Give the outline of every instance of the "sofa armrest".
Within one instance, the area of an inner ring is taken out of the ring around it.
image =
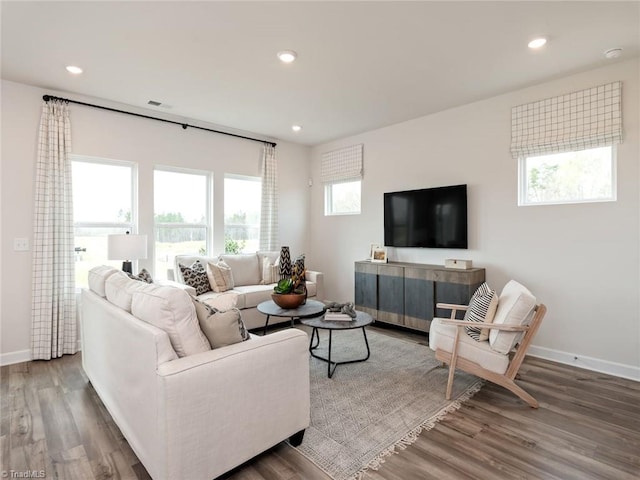
[[[191,458],[195,452],[207,452],[211,465],[216,465],[217,471],[207,472],[206,478],[213,478],[256,455],[308,426],[310,419],[310,398],[308,336],[302,330],[288,329],[240,343],[185,357],[159,365],[157,373],[164,411],[161,415],[164,435],[171,440],[172,449],[167,452],[167,478],[178,478],[179,471],[174,462],[181,458]]]
[[[185,284],[170,280],[158,280],[154,282],[158,285],[165,286],[169,286],[182,289],[182,290],[186,291],[189,295],[196,296],[196,289],[193,287]]]
[[[316,299],[321,300],[325,298],[324,285],[324,273],[316,271],[306,270],[305,276],[305,280],[307,280],[316,283]]]

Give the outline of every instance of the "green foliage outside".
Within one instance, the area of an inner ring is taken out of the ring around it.
[[[242,252],[246,244],[246,240],[234,240],[229,236],[225,234],[225,253],[237,254]]]

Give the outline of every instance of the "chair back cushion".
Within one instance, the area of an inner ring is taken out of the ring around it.
[[[220,255],[220,260],[224,261],[230,268],[233,276],[234,286],[259,285],[261,281],[260,271],[257,253],[251,254],[224,254]]]
[[[505,286],[500,294],[497,311],[493,322],[494,324],[525,325],[531,320],[536,303],[536,299],[531,292],[518,282],[511,280]],[[492,329],[489,335],[489,340],[491,348],[499,353],[508,354],[520,339],[523,333],[519,332],[509,332]]]

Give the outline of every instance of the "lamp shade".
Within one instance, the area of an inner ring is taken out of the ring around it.
[[[147,259],[147,235],[123,234],[117,234],[113,235],[108,235],[108,260],[128,260]]]

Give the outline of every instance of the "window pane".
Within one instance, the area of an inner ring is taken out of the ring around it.
[[[158,170],[154,171],[154,214],[156,223],[194,223],[207,224],[207,176],[203,174],[195,174]]]
[[[76,251],[75,256],[75,276],[76,288],[88,288],[88,272],[91,268],[102,265],[109,265],[119,269],[123,266],[121,261],[111,261],[107,260],[108,256],[107,245],[107,235],[114,234],[122,234],[124,229],[120,228],[90,227],[92,228],[76,227],[74,230]]]
[[[331,184],[326,186],[325,191],[325,198],[326,202],[325,215],[340,214],[356,214],[361,212],[361,180],[353,182],[348,182]]]
[[[615,198],[614,188],[612,146],[578,151],[532,157],[527,157],[524,161],[524,191],[521,197],[523,204],[558,203],[611,200]]]
[[[229,177],[225,178],[224,191],[225,248],[225,252],[229,253],[254,252],[259,249],[260,216],[261,206],[261,182],[259,178],[248,178],[242,179]]]
[[[155,232],[155,274],[154,278],[163,279],[168,279],[167,270],[174,268],[174,259],[176,255],[188,254],[201,255],[206,255],[207,250],[206,245],[206,238],[207,232],[206,227],[156,227]]]
[[[74,217],[74,223],[121,223],[132,223],[132,167],[79,161],[72,161]]]

